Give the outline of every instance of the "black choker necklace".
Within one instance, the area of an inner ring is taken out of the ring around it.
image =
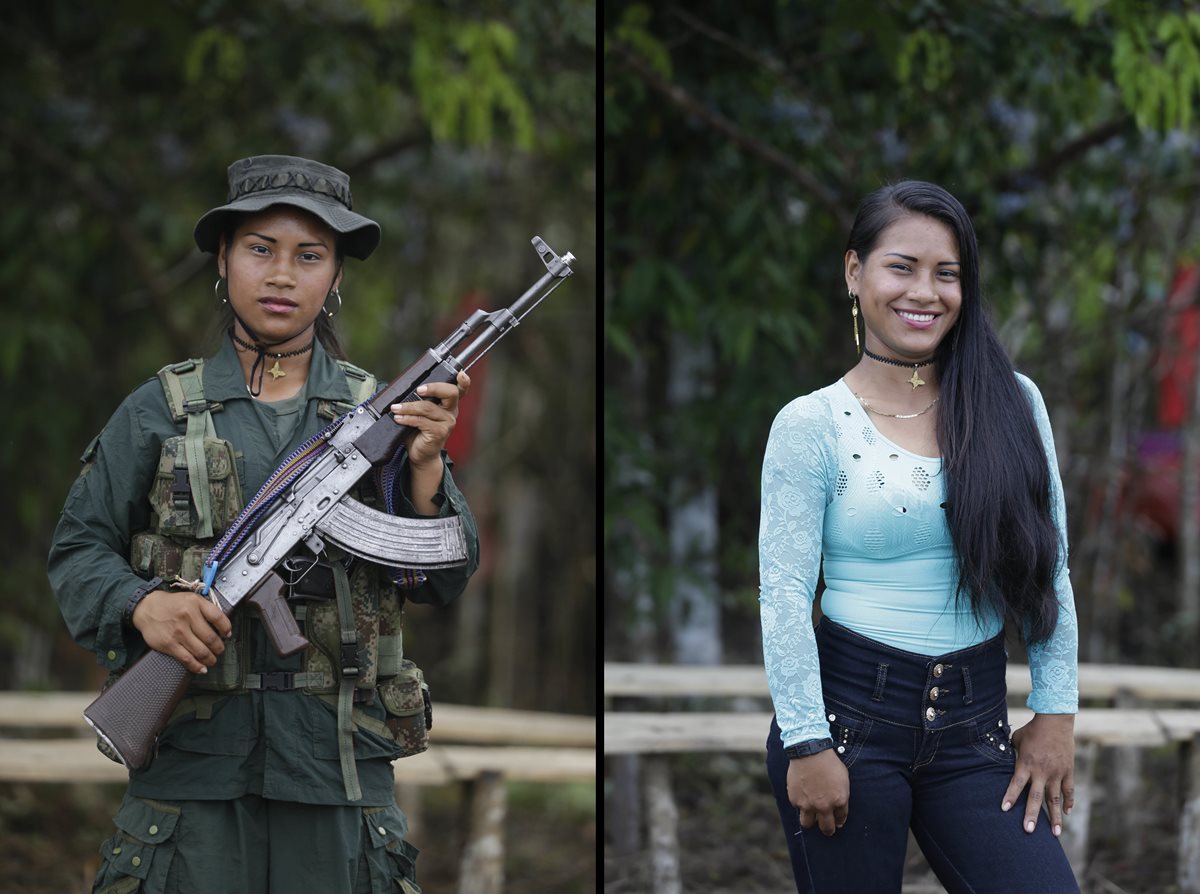
[[[258,356],[251,370],[250,380],[253,384],[256,369],[258,373],[258,386],[257,391],[248,385],[247,389],[253,397],[258,397],[261,393],[264,370],[272,375],[273,381],[288,375],[280,366],[278,360],[284,358],[298,356],[311,351],[315,343],[315,336],[305,347],[287,352],[271,352],[258,345],[247,342],[236,335],[235,329],[231,326],[228,332],[233,341],[246,350],[256,352]],[[276,361],[272,369],[266,370],[264,360],[266,356],[274,357]],[[262,363],[262,369],[258,368]]]
[[[881,356],[874,353],[864,346],[863,353],[875,361],[903,368],[911,368],[913,372],[912,378],[908,380],[912,385],[914,390],[927,383],[918,375],[917,370],[933,363],[935,358],[932,357],[924,361],[918,362],[908,362]]]

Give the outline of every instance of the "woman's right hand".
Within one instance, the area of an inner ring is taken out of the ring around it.
[[[194,593],[156,590],[147,594],[137,605],[132,616],[132,622],[150,648],[176,658],[193,674],[206,673],[209,666],[213,666],[224,649],[223,638],[231,635],[232,629],[229,618],[209,600]]]
[[[806,757],[790,759],[787,775],[787,789],[789,800],[798,810],[801,826],[807,830],[817,824],[824,835],[831,836],[845,824],[848,815],[849,779],[847,768],[831,748]]]

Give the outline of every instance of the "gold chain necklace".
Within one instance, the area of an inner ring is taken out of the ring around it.
[[[940,395],[923,409],[915,413],[909,414],[892,414],[879,411],[874,408],[863,398],[855,392],[852,392],[864,408],[869,412],[885,417],[899,419],[909,419],[916,418],[926,413],[936,405],[940,399]]]

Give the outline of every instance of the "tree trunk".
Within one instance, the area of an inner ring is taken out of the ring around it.
[[[490,616],[489,661],[487,704],[520,706],[517,683],[536,666],[536,650],[530,646],[535,641],[538,625],[525,615],[522,608],[531,602],[522,598],[522,593],[537,586],[531,571],[532,559],[536,556],[539,539],[538,497],[526,478],[515,476],[500,490],[500,501],[505,521],[501,535]]]
[[[718,498],[716,485],[683,474],[676,464],[676,476],[670,481],[667,493],[671,496],[669,529],[672,567],[676,573],[669,613],[675,662],[694,664],[720,664],[722,652],[719,591],[717,586]],[[711,393],[715,362],[712,347],[705,341],[695,342],[675,334],[670,343],[671,352],[667,398],[673,412],[694,413],[705,396]]]

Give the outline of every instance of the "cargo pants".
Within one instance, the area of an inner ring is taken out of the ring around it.
[[[386,891],[420,894],[415,872],[417,849],[404,840],[408,823],[397,805],[377,807],[327,806],[269,800],[250,794],[234,800],[160,801],[126,796],[116,815],[114,835],[101,846],[102,863],[93,887],[94,894],[210,894],[217,891],[244,894],[293,894],[310,891],[326,894],[379,894]]]

